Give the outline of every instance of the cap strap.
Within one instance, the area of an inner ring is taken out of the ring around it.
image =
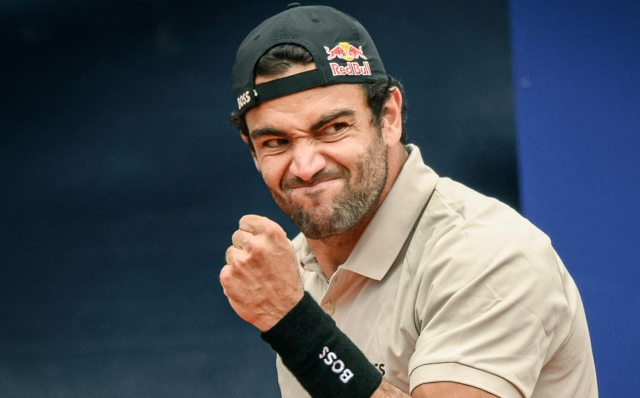
[[[324,84],[320,71],[317,69],[312,69],[314,70],[307,71],[267,82],[262,84],[256,85],[254,94],[256,99],[256,104],[308,89],[320,86]]]

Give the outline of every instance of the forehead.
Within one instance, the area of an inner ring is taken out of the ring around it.
[[[259,128],[272,127],[284,130],[289,129],[297,129],[304,130],[328,114],[338,109],[352,109],[357,117],[368,116],[370,113],[364,91],[359,84],[336,84],[306,90],[265,102],[247,112],[246,120],[249,131]]]

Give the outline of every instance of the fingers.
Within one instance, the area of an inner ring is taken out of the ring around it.
[[[239,229],[250,233],[254,235],[262,234],[271,235],[284,235],[286,238],[286,234],[282,228],[275,222],[265,217],[260,216],[256,215],[244,215],[240,220],[239,225]]]
[[[235,231],[232,237],[232,242],[233,246],[239,249],[248,249],[250,245],[251,240],[255,238],[255,235],[249,232],[240,229]]]
[[[251,266],[252,261],[250,261],[252,254],[244,250],[238,248],[234,246],[230,246],[227,250],[225,254],[225,260],[227,264],[233,267],[240,267]]]
[[[223,288],[223,292],[227,297],[228,295],[226,288],[228,286],[229,286],[233,278],[231,266],[227,263],[221,270],[219,275],[219,279],[221,284]]]
[[[239,250],[233,246],[231,246],[226,250],[225,257],[226,264],[232,264],[233,262],[234,254],[233,252]]]
[[[239,224],[239,230],[240,230],[256,235],[260,233],[263,229],[263,226],[268,219],[264,217],[256,215],[245,215],[240,219]]]
[[[221,269],[219,276],[220,283],[223,289],[223,293],[230,301],[239,292],[234,287],[234,283],[236,282],[238,270],[231,265],[227,264]]]

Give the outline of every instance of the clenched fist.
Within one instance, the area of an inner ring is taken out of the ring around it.
[[[232,307],[239,316],[262,331],[267,331],[272,327],[303,298],[303,289],[292,242],[287,238],[284,230],[276,223],[267,218],[255,215],[246,215],[239,221],[239,228],[232,236],[232,245],[226,251],[226,264],[221,270],[220,279],[224,292]]]

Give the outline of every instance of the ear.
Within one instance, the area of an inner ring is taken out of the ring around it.
[[[260,172],[255,151],[255,149],[253,150],[252,151],[249,145],[249,140],[248,136],[244,134],[240,134],[242,139],[249,149],[253,159],[256,169]]]
[[[399,143],[402,135],[402,105],[403,99],[399,89],[393,86],[392,92],[385,104],[383,110],[383,118],[384,122],[383,131],[383,136],[387,147],[391,147]]]

